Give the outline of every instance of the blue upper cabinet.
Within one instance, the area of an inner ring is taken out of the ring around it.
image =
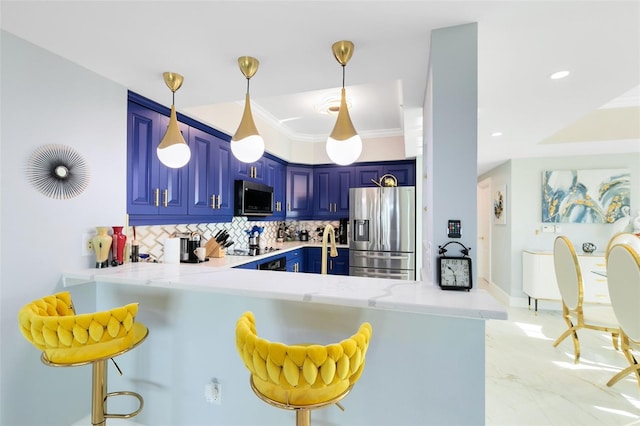
[[[189,201],[188,212],[189,216],[202,216],[210,218],[214,221],[231,221],[233,214],[233,184],[230,178],[231,151],[229,142],[195,128],[190,128],[189,135],[189,144],[191,151],[191,157],[189,165]]]
[[[127,211],[129,215],[169,216],[174,215],[185,215],[187,211],[187,187],[188,183],[187,168],[173,169],[162,165],[156,156],[156,150],[167,127],[169,118],[159,113],[150,110],[133,102],[128,102],[127,145]],[[188,126],[182,125],[180,127],[185,139],[188,137]],[[130,223],[136,224],[135,218]]]
[[[313,218],[313,166],[287,166],[286,199],[287,204],[286,217],[300,220]]]
[[[337,219],[349,216],[349,188],[354,187],[355,181],[355,172],[353,167],[347,166],[316,166],[314,169],[314,217],[320,219]]]
[[[373,181],[377,181],[386,174],[390,174],[396,177],[398,186],[415,186],[416,179],[415,164],[413,159],[408,161],[396,161],[380,163],[359,165],[355,165],[355,187],[372,187],[377,185]]]
[[[268,158],[265,160],[266,184],[273,187],[274,195],[273,215],[267,218],[269,220],[284,220],[286,216],[286,166],[284,163]]]
[[[267,160],[264,156],[252,163],[245,163],[240,161],[233,157],[233,172],[232,170],[233,180],[248,180],[262,183],[266,183],[266,168]]]

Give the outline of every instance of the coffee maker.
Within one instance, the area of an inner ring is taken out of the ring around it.
[[[339,222],[338,235],[339,233],[338,239],[338,243],[341,244],[347,244],[348,242],[348,226],[349,218],[341,218]]]
[[[199,261],[195,253],[196,248],[200,247],[201,238],[199,233],[195,232],[192,233],[188,232],[184,232],[180,233],[177,233],[177,235],[180,239],[180,263],[198,263]]]

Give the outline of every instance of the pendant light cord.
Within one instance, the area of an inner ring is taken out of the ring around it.
[[[246,91],[248,95],[249,93],[249,86],[250,78],[247,78],[247,89]]]
[[[343,76],[342,77],[342,88],[346,87],[345,86],[345,71],[346,65],[342,65]]]

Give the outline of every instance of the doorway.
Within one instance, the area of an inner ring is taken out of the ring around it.
[[[491,204],[491,179],[487,178],[479,182],[477,186],[477,222],[478,238],[477,245],[478,249],[477,256],[478,267],[477,269],[479,281],[484,280],[491,284]]]

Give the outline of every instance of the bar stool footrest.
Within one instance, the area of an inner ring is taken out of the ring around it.
[[[144,405],[144,401],[141,395],[135,392],[129,391],[119,391],[106,394],[104,402],[106,407],[107,398],[115,396],[132,396],[138,399],[139,403],[139,408],[131,413],[125,414],[117,414],[105,413],[103,418],[115,418],[126,419],[134,417],[139,414],[142,410]]]

